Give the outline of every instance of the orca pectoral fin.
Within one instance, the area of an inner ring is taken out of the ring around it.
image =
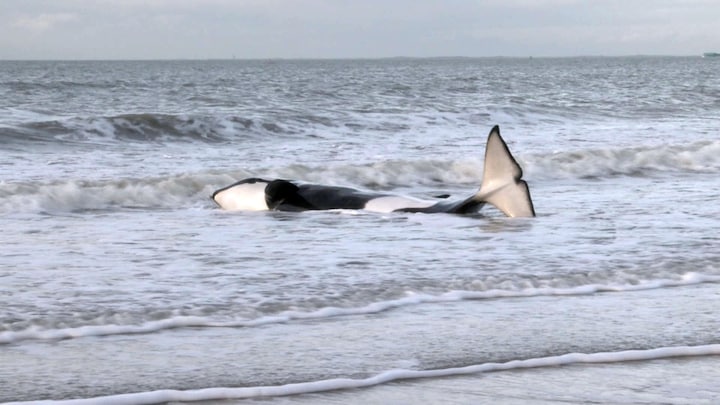
[[[275,210],[287,202],[292,201],[297,199],[298,186],[287,180],[274,180],[269,182],[265,189],[265,200],[269,210]]]
[[[290,181],[278,179],[270,182],[265,189],[265,199],[269,210],[288,211],[293,211],[295,212],[319,209],[304,198],[300,190],[299,186]]]
[[[510,217],[535,217],[535,211],[527,183],[522,178],[522,170],[510,152],[505,142],[500,135],[499,127],[495,126],[491,131],[488,137],[485,154],[484,171],[482,185],[474,198],[478,202],[483,201],[491,204]]]

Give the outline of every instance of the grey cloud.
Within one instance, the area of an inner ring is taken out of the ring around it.
[[[41,59],[54,58],[77,59],[247,58],[437,56],[459,55],[466,56],[541,56],[653,54],[687,55],[720,49],[720,37],[715,34],[716,16],[720,14],[720,3],[708,0],[604,1],[554,0],[241,0],[111,0],[100,2],[85,0],[3,0],[0,16],[0,59]]]

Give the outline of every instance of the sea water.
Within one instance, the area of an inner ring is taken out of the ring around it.
[[[0,402],[55,401],[77,404],[149,404],[171,402],[242,403],[246,400],[281,403],[717,403],[720,398],[720,65],[713,60],[688,57],[554,58],[480,58],[348,60],[176,61],[0,61]],[[284,178],[427,198],[447,193],[459,199],[475,193],[482,177],[484,145],[489,129],[496,123],[525,173],[538,217],[510,220],[490,206],[476,215],[384,214],[346,210],[319,212],[224,212],[209,197],[214,190],[246,177]]]

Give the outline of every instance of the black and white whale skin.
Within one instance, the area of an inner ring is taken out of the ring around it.
[[[245,179],[213,192],[212,199],[222,208],[228,210],[263,211],[267,210],[292,211],[345,209],[370,211],[386,213],[393,212],[446,213],[462,214],[478,212],[486,203],[493,205],[509,217],[535,217],[535,212],[527,183],[522,178],[522,170],[510,152],[500,133],[499,127],[495,125],[489,133],[486,145],[483,177],[480,189],[473,195],[464,199],[456,200],[441,199],[428,201],[414,198],[342,187],[311,184],[281,179],[269,180],[258,178]]]

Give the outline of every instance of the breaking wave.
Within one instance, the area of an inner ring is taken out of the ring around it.
[[[214,190],[246,177],[284,178],[324,184],[342,185],[384,191],[409,188],[419,197],[431,197],[439,192],[460,191],[466,193],[479,186],[482,178],[482,160],[387,160],[356,165],[314,166],[296,164],[280,167],[189,173],[167,177],[157,177],[133,179],[90,180],[74,179],[49,182],[22,182],[0,181],[0,212],[74,212],[90,210],[171,208],[193,206],[202,201],[212,205],[208,198]],[[583,179],[600,179],[621,176],[648,177],[671,173],[688,174],[720,172],[720,141],[704,141],[686,145],[582,150],[549,154],[519,155],[520,164],[525,168],[525,178],[531,181],[543,181],[572,178]]]
[[[700,141],[694,143],[678,145],[644,146],[640,147],[595,149],[560,152],[547,155],[534,155],[525,157],[525,165],[528,170],[527,174],[531,174],[540,178],[600,178],[614,176],[647,176],[657,173],[673,172],[688,173],[715,173],[720,172],[720,141]]]
[[[96,181],[74,180],[45,183],[36,182],[10,183],[0,182],[0,213],[42,213],[75,212],[114,209],[157,209],[191,205],[202,197],[209,202],[210,189],[208,185],[219,181],[215,179],[230,179],[221,175],[182,175],[168,178],[129,179]]]
[[[295,309],[269,313],[258,312],[255,317],[220,313],[197,315],[181,314],[171,310],[159,319],[149,310],[142,314],[128,313],[99,314],[93,319],[59,318],[49,324],[46,320],[30,319],[20,322],[0,324],[0,345],[16,343],[27,340],[57,340],[116,335],[147,334],[182,328],[253,328],[267,325],[307,320],[320,320],[339,317],[375,314],[409,306],[438,304],[463,301],[510,299],[546,296],[578,296],[602,293],[618,293],[678,287],[720,282],[720,276],[711,274],[717,270],[708,265],[707,274],[692,272],[676,274],[667,273],[666,278],[657,278],[638,281],[639,274],[628,273],[599,275],[604,280],[593,283],[569,278],[558,280],[546,280],[530,287],[534,280],[519,279],[512,282],[485,280],[474,290],[453,290],[436,294],[406,292],[403,297],[344,307],[336,306],[322,306],[305,310]]]
[[[12,125],[0,126],[0,139],[7,143],[24,143],[28,142],[63,143],[85,142],[98,143],[122,141],[141,142],[194,142],[217,143],[246,137],[289,135],[297,132],[287,125],[270,120],[247,118],[236,116],[179,115],[140,113],[138,114],[124,114],[101,117],[86,117],[60,118],[28,122]]]
[[[610,352],[580,353],[567,353],[561,355],[512,360],[504,362],[490,362],[459,367],[423,370],[397,369],[388,370],[363,378],[336,378],[271,386],[229,387],[217,387],[187,390],[169,389],[113,395],[99,397],[52,401],[40,401],[12,402],[8,404],[20,405],[25,404],[92,405],[98,404],[109,405],[147,405],[171,402],[184,402],[255,398],[263,398],[365,388],[402,380],[445,377],[536,368],[557,367],[576,364],[592,364],[632,362],[681,357],[720,356],[720,344],[707,344],[709,345],[660,347],[638,350],[626,350]]]

